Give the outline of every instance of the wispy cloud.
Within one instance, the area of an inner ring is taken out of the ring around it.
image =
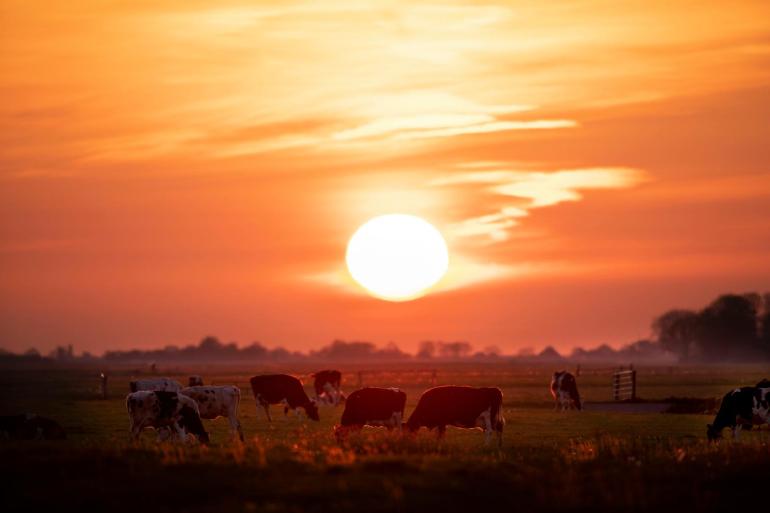
[[[646,175],[642,170],[626,167],[602,167],[549,171],[517,171],[501,169],[484,169],[477,171],[463,172],[435,179],[430,184],[434,186],[481,186],[484,192],[505,198],[509,198],[517,203],[503,206],[496,211],[465,219],[451,225],[449,235],[454,238],[463,237],[486,237],[489,243],[507,240],[510,229],[517,225],[519,219],[527,216],[530,209],[551,206],[568,201],[577,201],[581,199],[583,190],[609,189],[621,189],[631,187],[640,183],[646,179]]]

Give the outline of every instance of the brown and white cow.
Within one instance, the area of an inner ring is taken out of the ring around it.
[[[61,440],[66,439],[66,434],[64,429],[55,421],[51,419],[33,414],[18,414],[20,415],[0,416],[0,438],[5,438],[13,440]]]
[[[176,392],[162,391],[139,391],[129,394],[126,399],[126,403],[130,422],[130,431],[132,439],[137,439],[142,430],[148,427],[154,428],[160,432],[167,429],[176,434],[180,440],[187,440],[187,432],[197,436],[202,443],[209,443],[209,437],[202,424],[198,406],[194,399]]]
[[[327,399],[336,407],[344,398],[340,388],[341,382],[341,373],[336,370],[323,370],[313,374],[314,382],[315,400],[318,403]]]
[[[502,433],[505,422],[502,416],[502,391],[498,388],[459,386],[439,386],[427,390],[422,395],[414,411],[409,418],[406,424],[410,432],[416,432],[423,426],[429,429],[438,428],[438,437],[443,437],[447,426],[452,426],[464,428],[483,428],[485,435],[485,439],[488,444],[493,430],[498,433],[498,445],[502,445]]]
[[[582,405],[575,378],[572,374],[566,371],[558,371],[553,374],[550,389],[551,393],[555,400],[555,405],[554,409],[564,411],[571,408],[575,408],[582,411]]]
[[[155,391],[178,392],[182,389],[182,385],[177,381],[164,377],[160,378],[156,378],[130,381],[129,386],[130,392],[145,391]]]
[[[183,388],[180,393],[195,400],[198,405],[200,416],[203,419],[213,420],[219,417],[226,417],[230,425],[230,435],[235,437],[236,433],[242,442],[244,439],[240,423],[238,419],[238,408],[240,400],[240,389],[235,386],[210,386],[192,386]]]
[[[406,398],[405,392],[395,388],[380,388],[370,387],[353,391],[346,401],[340,424],[334,428],[339,441],[350,431],[357,431],[366,426],[384,426],[390,430],[394,428],[401,430]]]
[[[283,374],[253,376],[250,381],[258,410],[262,406],[269,421],[273,422],[269,411],[269,405],[283,403],[289,408],[294,409],[298,416],[301,407],[310,419],[319,421],[318,409],[315,403],[309,399],[300,380],[295,377]]]

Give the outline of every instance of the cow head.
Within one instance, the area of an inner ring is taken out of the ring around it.
[[[721,429],[717,429],[713,424],[707,424],[707,436],[709,441],[715,441],[720,439],[721,437]]]
[[[205,430],[198,412],[190,406],[183,406],[180,412],[182,419],[182,425],[186,431],[197,436],[202,443],[209,443],[209,435]]]
[[[315,421],[320,421],[319,413],[318,408],[315,402],[311,400],[306,404],[304,408],[309,418]]]

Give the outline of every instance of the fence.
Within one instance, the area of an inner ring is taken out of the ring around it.
[[[630,365],[628,369],[620,368],[613,373],[613,383],[612,387],[613,393],[613,400],[618,401],[629,400],[633,401],[636,400],[636,370]]]

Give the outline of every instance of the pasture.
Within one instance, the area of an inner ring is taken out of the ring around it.
[[[770,471],[770,430],[744,432],[740,441],[733,443],[727,431],[721,444],[708,444],[704,428],[714,414],[637,413],[605,411],[600,403],[611,399],[609,374],[586,367],[577,380],[587,411],[556,413],[547,388],[553,366],[467,363],[424,366],[337,366],[343,373],[343,390],[349,393],[358,387],[357,371],[363,367],[362,383],[367,386],[397,386],[408,393],[406,416],[412,412],[422,391],[434,383],[500,387],[504,394],[505,429],[502,449],[485,445],[480,431],[451,429],[443,441],[423,430],[416,436],[404,436],[371,427],[339,444],[331,433],[344,407],[322,406],[320,423],[283,415],[283,409],[274,405],[272,426],[256,408],[247,379],[260,372],[288,372],[303,377],[308,394],[312,393],[311,368],[160,368],[159,373],[185,383],[189,374],[201,374],[207,384],[237,384],[242,390],[240,417],[246,439],[245,444],[229,441],[226,420],[203,421],[213,438],[209,446],[158,443],[149,429],[138,443],[129,443],[125,397],[130,379],[144,376],[134,368],[110,369],[109,399],[99,399],[98,369],[4,369],[0,375],[0,414],[32,412],[59,420],[69,434],[66,442],[0,441],[0,477],[4,485],[0,506],[3,511],[187,511],[191,512],[322,511],[475,511],[485,507],[510,511],[565,511],[591,508],[595,511],[643,511],[658,510],[723,511],[754,503]],[[735,387],[754,384],[769,373],[767,368],[749,367],[639,368],[638,394],[643,400],[656,401],[671,397],[716,398]]]

